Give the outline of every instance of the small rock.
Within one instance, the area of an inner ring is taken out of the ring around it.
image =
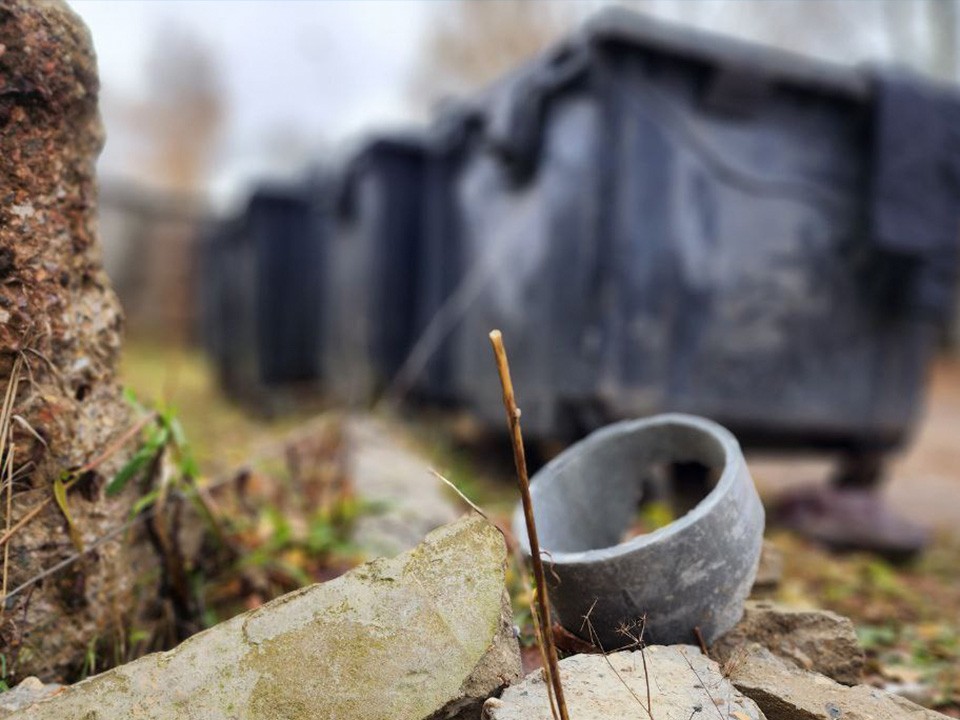
[[[765,720],[755,703],[738,692],[721,673],[718,665],[691,646],[650,646],[645,651],[651,701],[649,715],[646,708],[647,683],[640,651],[623,651],[606,655],[575,655],[560,661],[560,669],[564,694],[570,718],[574,720],[609,720],[613,718],[655,718],[659,720],[688,720],[692,717],[707,719],[719,715],[740,720]],[[487,700],[483,708],[483,720],[552,720],[543,674],[538,670],[526,677],[521,683],[508,687],[500,698]]]
[[[45,684],[36,677],[31,676],[26,678],[13,688],[0,694],[0,717],[6,717],[10,713],[27,708],[40,701],[50,697],[59,691],[63,687],[57,683]]]
[[[847,687],[819,674],[803,670],[776,656],[761,645],[753,644],[747,647],[744,657],[731,670],[730,679],[739,690],[754,700],[769,720],[944,720],[945,716],[917,705],[903,698],[866,685]]]
[[[843,684],[852,685],[859,683],[864,664],[864,656],[851,621],[835,613],[821,610],[796,610],[766,601],[747,601],[743,618],[738,625],[715,642],[710,653],[722,664],[737,663],[737,656],[748,643],[758,643],[776,655],[792,662],[802,669],[815,671]]]
[[[511,610],[504,586],[507,552],[502,533],[475,514],[431,533],[419,547],[396,558],[373,561],[329,582],[296,591],[191,638],[169,652],[150,655],[80,683],[18,714],[17,718],[41,720],[136,718],[140,720],[253,720],[307,718],[350,718],[354,720],[405,720],[477,718],[483,700],[520,676],[519,646],[513,634]]]

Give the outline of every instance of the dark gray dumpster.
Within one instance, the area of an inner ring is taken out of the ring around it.
[[[462,269],[457,239],[459,215],[453,194],[460,163],[476,135],[475,111],[450,107],[431,128],[415,134],[387,134],[375,136],[354,155],[345,168],[338,197],[336,239],[330,244],[330,277],[324,310],[331,336],[339,339],[325,348],[325,366],[333,396],[355,403],[369,402],[388,389],[434,400],[450,400],[450,348],[429,327],[456,285]]]
[[[238,398],[252,398],[262,389],[284,385],[311,383],[318,381],[322,326],[320,315],[323,280],[323,251],[327,222],[321,181],[313,181],[291,186],[262,186],[254,192],[241,215],[224,222],[213,231],[204,251],[202,282],[210,287],[202,289],[207,345],[215,357],[224,387]]]
[[[391,389],[401,394],[410,393],[421,399],[455,405],[457,398],[451,383],[453,373],[450,331],[457,323],[457,304],[466,289],[460,284],[465,272],[461,250],[460,231],[461,215],[456,194],[458,187],[455,181],[471,153],[476,151],[482,139],[481,118],[476,108],[465,104],[450,105],[442,110],[430,129],[424,168],[422,205],[423,221],[419,250],[419,271],[415,302],[416,308],[415,332],[403,363],[394,379]]]
[[[953,302],[957,254],[957,157],[960,147],[960,105],[951,93],[902,76],[836,67],[651,22],[619,8],[600,15],[581,32],[498,83],[483,96],[484,143],[463,164],[454,181],[462,282],[477,267],[487,267],[475,297],[465,306],[451,341],[452,388],[458,397],[495,428],[503,418],[486,336],[498,327],[509,341],[511,366],[524,414],[524,429],[532,436],[575,436],[611,420],[669,411],[689,412],[719,420],[749,446],[760,445],[885,450],[904,440],[919,410],[924,376],[940,320]],[[927,139],[903,152],[908,137]]]
[[[331,337],[337,340],[325,346],[323,363],[332,396],[355,404],[369,402],[389,381],[408,353],[417,322],[415,306],[423,221],[422,207],[426,140],[422,135],[383,135],[369,141],[351,159],[343,172],[337,194],[336,229],[328,250],[329,280],[324,299],[324,313]]]

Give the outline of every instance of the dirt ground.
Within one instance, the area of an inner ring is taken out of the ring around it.
[[[905,517],[937,530],[960,534],[960,358],[941,358],[933,369],[925,407],[915,435],[904,451],[891,459],[884,491],[891,504]],[[813,482],[820,483],[826,482],[832,470],[832,461],[828,458],[782,458],[750,456],[748,460],[751,472],[763,496],[768,499],[787,489]]]
[[[938,528],[960,533],[960,358],[949,358],[938,363],[934,371],[926,409],[914,442],[905,454],[894,462],[887,490],[889,497],[905,515]]]

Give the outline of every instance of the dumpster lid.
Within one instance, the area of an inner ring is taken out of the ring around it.
[[[871,84],[868,75],[857,68],[820,60],[771,46],[665,22],[621,7],[609,7],[589,18],[582,27],[582,33],[589,42],[596,44],[619,44],[681,57],[711,65],[741,69],[761,73],[768,81],[789,84],[845,96],[855,100],[867,100],[871,94]]]
[[[248,212],[253,209],[267,205],[299,205],[309,202],[311,189],[301,182],[289,181],[265,181],[256,185],[250,194],[247,204]]]
[[[424,131],[416,129],[398,130],[373,134],[369,136],[364,140],[348,162],[348,165],[353,166],[365,162],[369,156],[380,152],[416,155],[425,151],[429,144],[429,137]]]
[[[333,206],[340,217],[346,219],[356,219],[356,199],[357,185],[364,172],[373,161],[373,157],[385,155],[406,156],[414,158],[423,157],[431,150],[431,136],[422,130],[399,130],[371,135],[367,137],[345,163],[335,183]]]
[[[479,95],[478,105],[483,108],[485,133],[490,146],[504,161],[515,181],[523,183],[535,173],[542,123],[547,107],[554,97],[589,79],[590,69],[599,57],[614,52],[632,52],[659,55],[679,61],[696,63],[724,74],[711,103],[719,110],[739,112],[748,107],[752,96],[762,97],[770,86],[787,86],[809,93],[819,93],[860,104],[868,104],[874,96],[872,73],[864,69],[834,64],[767,46],[664,22],[620,7],[612,7],[600,11],[585,22],[578,30],[491,85]]]

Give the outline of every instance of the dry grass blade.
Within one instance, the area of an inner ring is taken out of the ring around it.
[[[6,490],[5,521],[6,532],[9,532],[11,522],[12,508],[12,491],[14,479],[12,469],[14,458],[14,449],[11,443],[10,451],[4,465],[3,477],[5,478]],[[4,548],[2,574],[2,589],[0,589],[0,608],[5,608],[5,603],[7,595],[9,560],[9,545],[5,545]]]
[[[449,487],[471,508],[476,512],[489,521],[490,520],[489,516],[468,498],[455,484],[438,472],[431,468],[429,472]]]
[[[507,358],[500,331],[494,329],[489,335],[493,348],[503,395],[503,401],[511,434],[515,464],[531,552],[531,557],[536,582],[539,619],[542,630],[541,635],[555,697],[561,720],[569,720],[560,677],[556,648],[549,630],[552,626],[549,605],[548,593],[534,517],[520,423],[520,411],[517,406]]]
[[[683,651],[681,647],[678,651],[683,657],[690,669],[696,677],[700,685],[704,690],[711,702],[714,706],[722,720],[726,720],[724,714],[716,700],[713,696],[701,677],[694,667],[692,663]]]
[[[12,440],[11,423],[14,416],[13,407],[19,383],[23,360],[19,354],[14,360],[8,380],[3,403],[0,413],[0,457],[3,463],[2,477],[6,486],[5,529],[4,537],[8,537],[11,531],[12,499],[12,492],[14,480],[14,446]],[[0,608],[4,608],[7,597],[7,589],[9,562],[9,546],[4,546],[4,551],[2,571],[2,602]]]
[[[20,415],[12,415],[11,420],[16,423],[25,430],[40,443],[46,448],[48,447],[46,440]]]

